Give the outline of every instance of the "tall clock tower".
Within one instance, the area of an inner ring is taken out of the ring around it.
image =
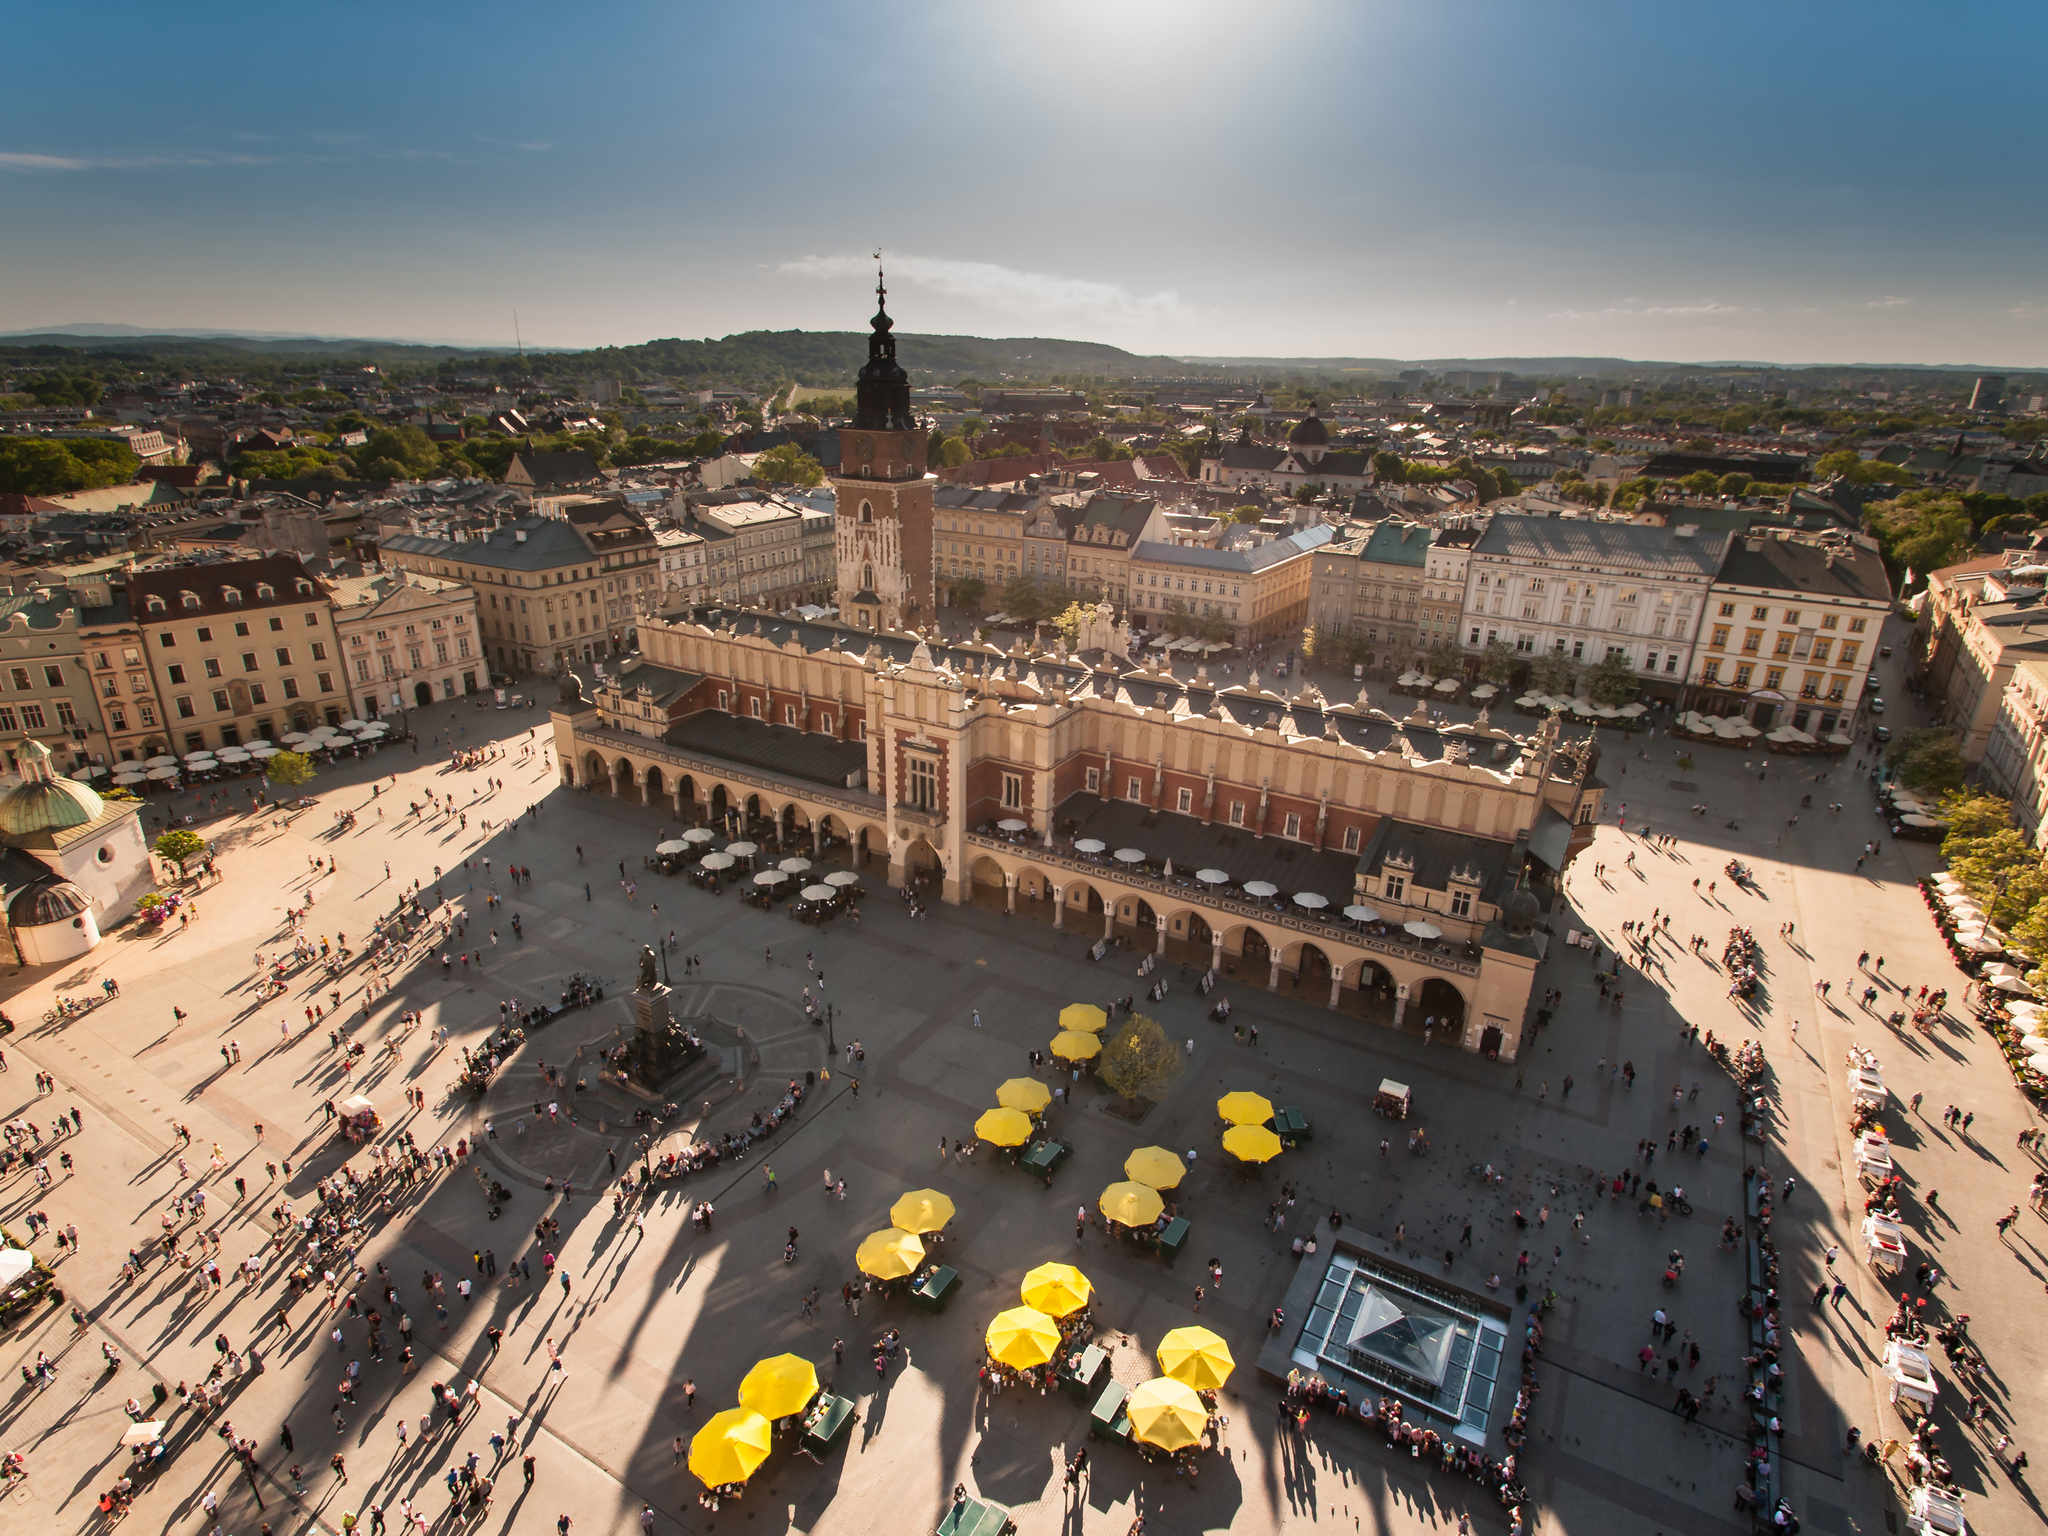
[[[835,478],[837,599],[841,621],[865,629],[907,630],[935,617],[933,569],[933,488],[926,476],[926,436],[911,417],[909,377],[897,361],[892,321],[885,311],[886,290],[878,270],[878,309],[872,321],[868,360],[858,375],[853,424],[840,430],[840,469]]]

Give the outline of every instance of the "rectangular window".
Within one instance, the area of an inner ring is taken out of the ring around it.
[[[326,659],[326,650],[323,642],[313,642],[311,647],[313,659],[317,662]]]
[[[1469,889],[1455,889],[1450,893],[1449,906],[1450,914],[1455,917],[1469,918],[1472,910],[1472,895]]]
[[[304,616],[304,622],[306,627],[317,627],[318,621],[318,616],[316,611],[307,611]]]
[[[292,662],[291,653],[289,647],[277,647],[274,652],[276,664],[282,667],[290,666]]]
[[[210,627],[206,626],[198,626],[195,631],[196,639],[201,643],[210,643],[212,637]]]
[[[174,701],[178,717],[182,719],[188,719],[195,717],[195,712],[191,698],[187,696],[180,696]]]
[[[186,680],[183,664],[169,664],[167,668],[167,679],[175,685],[182,685]]]
[[[1750,683],[1753,672],[1752,664],[1745,662],[1737,665],[1734,677],[1734,687],[1746,689]]]
[[[258,706],[267,705],[267,693],[264,685],[260,683],[252,683],[250,687],[250,695],[252,703]]]
[[[1720,625],[1712,629],[1711,644],[1715,649],[1725,649],[1728,643],[1730,631],[1728,626]]]
[[[1861,617],[1851,619],[1848,628],[1849,632],[1853,634],[1861,634],[1865,632],[1867,620]]]
[[[793,727],[799,724],[797,717],[797,707],[793,705],[785,705],[784,720],[785,725]]]
[[[907,798],[910,805],[924,811],[936,811],[938,803],[937,765],[934,759],[921,755],[913,755],[908,760]]]
[[[254,672],[258,670],[258,659],[255,652],[246,652],[241,654],[241,663],[245,672]]]
[[[44,676],[49,687],[61,689],[65,685],[61,666],[54,664],[45,664],[43,668]]]
[[[277,616],[272,616],[269,620],[269,629],[273,632],[282,632],[284,627],[282,618]]]
[[[1709,658],[1704,664],[1703,675],[1704,681],[1710,684],[1717,683],[1719,679],[1720,663],[1718,659]]]
[[[316,683],[319,691],[323,693],[334,692],[331,672],[321,671],[316,674]]]
[[[1724,602],[1719,605],[1718,612],[1718,616],[1723,617],[1732,617],[1734,612],[1735,605],[1731,602]]]
[[[1192,790],[1186,787],[1182,787],[1177,790],[1176,797],[1176,810],[1181,814],[1192,814]]]
[[[140,724],[147,729],[157,725],[157,717],[153,704],[147,701],[138,701],[137,705]]]
[[[1091,793],[1100,793],[1100,780],[1101,774],[1099,769],[1094,767],[1087,767],[1084,772],[1085,789]]]
[[[287,700],[299,698],[299,689],[295,678],[287,677],[283,681],[283,695]]]
[[[748,713],[751,718],[762,719],[762,700],[758,697],[748,697]]]
[[[126,732],[128,728],[125,711],[117,707],[109,711],[111,727],[115,732]]]
[[[1232,801],[1228,818],[1230,826],[1241,827],[1245,824],[1245,806],[1243,801]]]
[[[227,713],[231,710],[228,693],[224,690],[215,690],[212,695],[212,704],[216,712]]]
[[[204,659],[203,664],[205,675],[209,678],[219,678],[222,674],[221,666],[217,658],[208,657]]]
[[[12,706],[0,706],[0,729],[9,732],[13,732],[19,729],[16,713]]]
[[[1342,848],[1344,852],[1355,853],[1359,851],[1361,843],[1361,835],[1359,827],[1353,826],[1345,828],[1342,838]]]
[[[30,731],[45,729],[46,720],[43,706],[39,703],[26,703],[21,706],[21,718],[23,728]]]
[[[246,638],[250,635],[250,631],[247,623],[242,621],[237,621],[234,626],[234,632],[237,637]]]
[[[1300,814],[1290,812],[1285,815],[1283,826],[1283,836],[1290,839],[1299,839],[1301,830]]]
[[[1786,669],[1779,667],[1772,667],[1766,670],[1765,679],[1765,687],[1772,690],[1782,689]]]
[[[1126,799],[1132,801],[1139,801],[1143,799],[1142,782],[1138,776],[1134,775],[1127,778],[1127,784]]]
[[[1388,901],[1401,901],[1405,891],[1405,875],[1389,873],[1382,877],[1382,894]]]

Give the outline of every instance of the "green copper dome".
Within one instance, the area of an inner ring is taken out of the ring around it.
[[[41,743],[29,738],[16,750],[22,784],[0,797],[0,835],[19,836],[63,831],[91,822],[103,813],[104,805],[99,795],[86,785],[54,775],[49,766],[50,752]]]

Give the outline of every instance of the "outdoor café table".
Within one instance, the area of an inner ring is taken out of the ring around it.
[[[1104,1388],[1091,1409],[1091,1437],[1128,1440],[1131,1431],[1130,1420],[1124,1409],[1128,1391],[1123,1384],[1112,1380]]]
[[[1077,1362],[1063,1363],[1059,1373],[1060,1387],[1091,1403],[1098,1395],[1098,1384],[1109,1368],[1109,1358],[1105,1350],[1095,1345],[1089,1345],[1081,1353]]]
[[[958,1281],[957,1271],[950,1266],[943,1265],[938,1267],[917,1284],[912,1293],[914,1299],[930,1310],[938,1311],[943,1309]]]
[[[1170,1263],[1175,1259],[1186,1241],[1189,1231],[1188,1218],[1176,1216],[1169,1220],[1159,1232],[1156,1241],[1160,1253]]]
[[[855,1403],[827,1392],[821,1394],[803,1419],[803,1449],[815,1455],[828,1451],[844,1438],[855,1415]]]
[[[1283,1107],[1276,1111],[1273,1123],[1275,1133],[1285,1141],[1304,1141],[1312,1139],[1312,1127],[1300,1109],[1293,1107]]]
[[[937,1527],[937,1536],[1000,1536],[1014,1529],[1014,1520],[1006,1509],[971,1498],[960,1498],[951,1505]]]
[[[1068,1156],[1069,1150],[1063,1143],[1051,1140],[1043,1140],[1032,1146],[1022,1159],[1022,1165],[1028,1170],[1037,1174],[1049,1185],[1058,1166]]]

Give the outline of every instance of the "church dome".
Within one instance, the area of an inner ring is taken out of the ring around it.
[[[1312,401],[1307,415],[1293,427],[1289,434],[1289,444],[1297,446],[1326,446],[1329,441],[1329,431],[1318,417],[1315,405]]]
[[[886,293],[878,275],[878,309],[872,320],[868,359],[856,379],[856,401],[853,425],[856,430],[915,431],[910,402],[911,389],[908,375],[897,360],[892,318],[886,314]]]
[[[17,892],[8,904],[7,919],[10,927],[20,929],[64,923],[90,910],[90,900],[73,884],[54,875],[31,883]]]
[[[18,836],[61,831],[87,824],[101,815],[105,806],[99,795],[86,785],[56,775],[50,770],[48,749],[30,737],[16,751],[23,783],[0,797],[0,835]]]

